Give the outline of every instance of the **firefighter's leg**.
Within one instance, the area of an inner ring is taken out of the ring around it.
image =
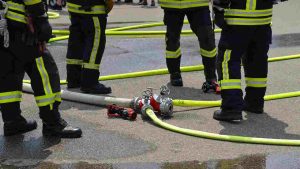
[[[28,64],[26,71],[29,76],[31,80],[31,85],[34,92],[35,99],[40,111],[40,117],[43,122],[43,136],[56,136],[61,137],[72,138],[81,137],[82,132],[81,129],[72,127],[67,124],[61,117],[58,109],[61,101],[60,92],[60,80],[58,70],[55,61],[47,49],[44,53],[40,54],[36,49],[37,48],[32,48],[31,55],[37,56],[32,63]]]
[[[241,59],[242,55],[246,52],[251,36],[251,28],[247,28],[231,27],[230,29],[222,31],[218,49],[217,64],[218,79],[221,87],[221,98],[222,96],[221,110],[216,111],[214,114],[214,119],[219,120],[229,121],[234,120],[242,120],[242,112],[244,103],[243,98],[243,94],[241,88]]]
[[[168,70],[170,74],[170,77],[171,85],[176,86],[183,86],[183,84],[181,76],[180,65],[181,55],[180,40],[180,36],[183,24],[184,16],[186,15],[182,12],[178,11],[170,11],[164,10],[164,23],[166,26],[167,31],[166,34],[165,38],[166,46],[166,62]]]
[[[105,32],[107,20],[106,15],[99,15],[93,16],[88,17],[82,22],[85,23],[81,26],[85,27],[85,38],[84,59],[83,68],[81,76],[81,91],[86,93],[103,94],[107,94],[111,93],[111,88],[99,83],[99,77],[100,73],[99,71],[101,62],[105,47],[106,41],[106,37]]]
[[[7,136],[24,133],[32,130],[36,129],[37,125],[35,121],[26,120],[21,114],[20,104],[22,96],[22,81],[24,74],[24,70],[19,67],[22,71],[17,71],[14,69],[16,65],[15,64],[16,61],[14,56],[7,50],[2,50],[1,48],[0,53],[1,58],[0,67],[0,105],[2,114],[2,118],[4,123],[4,135]],[[12,43],[9,45],[13,45]]]
[[[249,112],[256,113],[260,114],[264,112],[264,98],[266,91],[267,84],[268,62],[268,54],[269,46],[271,35],[271,27],[261,27],[257,32],[257,39],[250,45],[248,50],[246,54],[243,58],[244,72],[245,70],[246,90],[245,88],[246,94],[244,99],[245,101],[245,106],[244,110]]]
[[[81,72],[83,60],[83,47],[84,45],[83,32],[81,28],[81,23],[80,16],[76,15],[70,14],[71,20],[71,24],[69,29],[70,31],[68,46],[66,63],[67,73],[67,83],[68,81],[67,87],[70,88],[75,88],[80,87],[81,81],[80,76],[81,78]]]
[[[190,26],[193,32],[197,35],[199,43],[200,49],[200,53],[202,57],[204,68],[205,66],[204,70],[206,81],[211,81],[216,80],[216,60],[217,50],[215,44],[215,38],[210,16],[210,12],[208,8],[205,8],[200,10],[192,11],[187,12],[187,16],[190,23]]]
[[[243,99],[243,94],[241,88],[241,75],[240,68],[242,52],[237,50],[225,49],[219,49],[218,54],[218,58],[217,67],[219,80],[221,88],[221,98],[222,96],[221,110],[215,111],[213,118],[217,120],[225,121],[240,120],[242,119]]]
[[[211,89],[217,92],[218,93],[220,92],[220,88],[218,84],[217,85],[216,68],[216,60],[217,50],[215,44],[215,38],[210,16],[210,12],[208,8],[205,8],[194,11],[191,11],[187,12],[187,16],[190,23],[190,26],[194,33],[197,35],[199,43],[200,49],[200,53],[202,57],[202,61],[204,66],[204,73],[206,81],[205,83],[204,81],[202,88],[204,92],[208,92]]]

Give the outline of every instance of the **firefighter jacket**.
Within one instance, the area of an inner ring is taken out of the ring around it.
[[[224,18],[228,26],[229,25],[267,25],[271,24],[272,19],[272,15],[273,1],[271,0],[226,0],[229,2],[225,8],[224,11]]]
[[[168,10],[191,10],[206,7],[206,9],[209,5],[209,0],[158,0],[158,2],[163,9]]]
[[[67,4],[68,10],[70,13],[81,14],[94,15],[105,14],[107,13],[106,10],[105,0],[67,0]]]
[[[7,0],[8,10],[6,14],[6,17],[8,21],[8,29],[11,30],[18,30],[22,29],[23,30],[27,29],[27,16],[30,16],[34,18],[36,17],[37,18],[41,16],[46,15],[45,11],[45,7],[44,3],[40,0]]]

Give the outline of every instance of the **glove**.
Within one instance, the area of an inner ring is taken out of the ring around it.
[[[214,13],[214,22],[219,28],[223,29],[227,29],[228,27],[228,26],[224,18],[224,10],[220,10],[219,8],[215,7],[213,7]]]
[[[52,36],[52,28],[49,22],[47,17],[37,17],[39,18],[35,18],[33,22],[34,22],[35,30],[36,30],[37,38],[39,42],[48,42],[49,40]]]
[[[106,6],[106,13],[108,14],[112,9],[114,5],[114,1],[112,0],[105,0]]]

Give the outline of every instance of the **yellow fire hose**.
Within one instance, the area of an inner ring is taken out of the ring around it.
[[[292,146],[300,146],[300,140],[280,139],[260,138],[253,137],[249,137],[230,135],[224,135],[213,133],[206,132],[189,129],[178,127],[164,122],[160,120],[150,108],[148,108],[147,110],[146,108],[146,113],[151,119],[157,125],[165,129],[179,133],[193,136],[198,137],[210,139],[217,140],[232,142],[248,143],[257,144],[279,145]]]

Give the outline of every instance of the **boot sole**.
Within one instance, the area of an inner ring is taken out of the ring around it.
[[[84,93],[97,94],[108,94],[112,93],[112,91],[102,92],[96,92],[92,90],[80,89],[80,91],[82,91]]]
[[[80,129],[78,132],[68,133],[62,133],[54,132],[53,130],[43,129],[42,132],[44,137],[52,137],[67,138],[79,138],[82,136],[82,132]]]
[[[233,116],[224,118],[224,117],[213,116],[214,119],[220,121],[239,121],[243,120],[242,115],[238,116]]]
[[[63,134],[61,133],[57,134],[59,133],[48,132],[44,132],[43,130],[43,136],[46,137],[52,137],[67,138],[80,138],[82,135],[81,131],[80,133],[69,133]]]

